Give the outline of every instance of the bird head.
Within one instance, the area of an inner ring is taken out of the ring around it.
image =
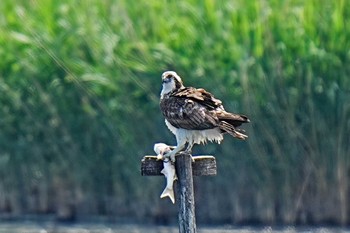
[[[183,87],[183,83],[180,77],[176,72],[172,71],[167,71],[162,74],[162,86],[161,97],[165,96],[164,95],[169,93],[175,90],[179,89]]]

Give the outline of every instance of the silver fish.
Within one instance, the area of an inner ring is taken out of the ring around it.
[[[164,190],[160,196],[160,198],[169,197],[174,204],[175,200],[173,187],[173,183],[177,178],[176,176],[175,167],[172,163],[169,158],[163,155],[171,151],[174,147],[166,145],[167,144],[161,143],[156,143],[154,146],[154,151],[155,151],[157,155],[157,159],[162,159],[163,161],[163,165],[164,167],[161,172],[166,178],[167,184]]]

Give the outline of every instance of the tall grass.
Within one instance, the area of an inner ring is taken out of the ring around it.
[[[0,161],[0,212],[18,215],[29,213],[53,213],[62,218],[82,217],[91,214],[102,214],[118,218],[131,217],[139,220],[170,221],[174,218],[176,209],[158,198],[163,179],[140,177],[138,170],[141,157],[152,152],[153,142],[175,143],[174,138],[165,127],[158,106],[161,73],[168,69],[176,70],[183,78],[186,85],[206,88],[222,100],[228,110],[247,114],[253,123],[245,127],[250,137],[246,143],[227,138],[221,146],[197,147],[197,153],[212,153],[217,155],[219,174],[215,179],[200,178],[196,184],[198,217],[200,221],[210,223],[242,223],[252,221],[275,223],[349,223],[349,144],[350,111],[349,98],[350,5],[346,0],[328,1],[244,1],[240,0],[230,1],[82,1],[16,1],[4,0],[0,5]]]

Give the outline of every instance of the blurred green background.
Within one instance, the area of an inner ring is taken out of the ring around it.
[[[197,222],[209,224],[279,223],[284,224],[350,224],[350,214],[350,2],[346,0],[253,0],[216,1],[212,0],[168,1],[88,0],[84,1],[64,0],[1,0],[0,8],[0,217],[7,218],[35,215],[52,215],[63,220],[77,220],[95,216],[104,216],[114,221],[132,221],[158,223],[173,223],[177,221],[177,208],[168,200],[158,198],[165,185],[164,177],[141,177],[140,172],[140,161],[145,154],[153,154],[153,144],[157,141],[175,145],[175,138],[166,127],[158,106],[162,72],[173,69],[183,78],[185,85],[205,88],[222,100],[227,110],[248,115],[252,122],[244,126],[250,138],[243,142],[227,136],[221,145],[211,144],[195,147],[196,154],[211,154],[217,157],[218,175],[214,177],[200,177],[195,179]]]

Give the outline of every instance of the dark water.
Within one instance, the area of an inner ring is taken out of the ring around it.
[[[178,233],[177,227],[153,226],[118,224],[120,225],[112,224],[92,224],[88,223],[82,224],[72,224],[66,225],[62,224],[46,223],[20,222],[0,222],[0,233]],[[262,227],[258,228],[254,227],[238,227],[240,228],[229,226],[207,227],[198,226],[197,231],[199,233],[314,233],[350,233],[350,229],[342,228],[337,228],[317,227],[309,228],[281,227]]]

